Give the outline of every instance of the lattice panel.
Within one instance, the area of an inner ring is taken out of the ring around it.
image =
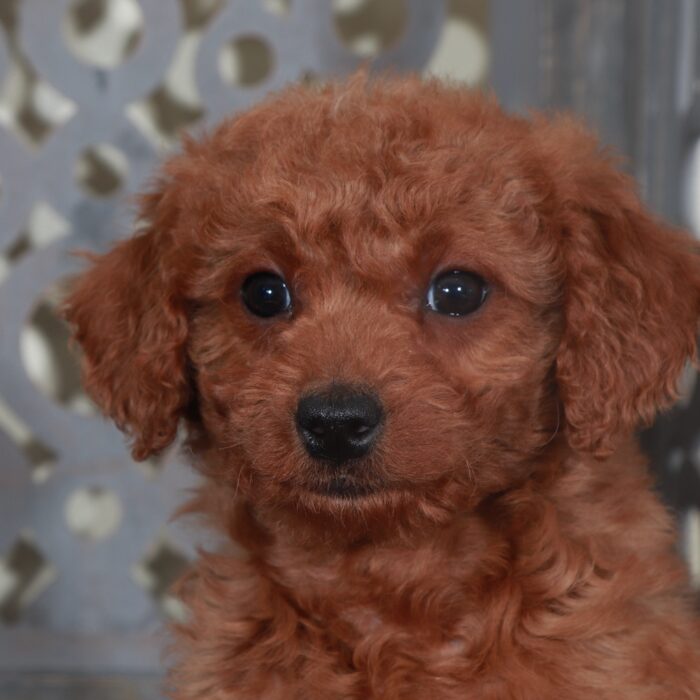
[[[177,602],[167,596],[167,586],[192,556],[192,535],[167,519],[194,479],[172,451],[154,464],[135,465],[128,457],[122,436],[96,413],[78,386],[76,366],[66,349],[66,331],[54,313],[66,277],[81,268],[70,252],[81,247],[99,251],[130,231],[129,197],[143,188],[150,172],[181,126],[208,125],[291,81],[347,72],[368,61],[372,66],[419,70],[427,65],[444,33],[446,7],[443,2],[327,0],[74,0],[11,0],[0,8],[0,19],[10,31],[0,37],[0,79],[17,92],[17,60],[34,90],[15,121],[0,115],[0,311],[0,669],[148,671],[159,667],[159,628],[163,615],[179,615]],[[465,68],[478,82],[486,61],[484,50],[478,62]],[[454,3],[457,13],[486,3]]]

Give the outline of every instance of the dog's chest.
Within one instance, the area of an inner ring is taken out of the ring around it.
[[[449,624],[441,619],[428,620],[422,617],[413,620],[408,616],[403,620],[391,619],[377,606],[368,605],[348,608],[341,614],[342,624],[337,628],[344,638],[336,640],[344,650],[350,651],[353,668],[363,674],[371,671],[370,667],[378,665],[384,668],[387,674],[404,676],[406,681],[420,677],[426,680],[431,677],[439,683],[439,679],[447,680],[452,674],[462,675],[469,662],[469,645],[457,628],[462,625]]]

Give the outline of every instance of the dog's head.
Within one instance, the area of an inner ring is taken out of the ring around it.
[[[86,386],[99,405],[133,438],[133,455],[140,460],[170,444],[183,417],[193,446],[212,477],[262,507],[374,518],[400,514],[440,519],[524,480],[562,446],[603,456],[674,397],[675,382],[688,358],[694,356],[700,306],[700,262],[692,239],[661,225],[641,207],[630,181],[577,123],[566,118],[530,122],[507,116],[483,96],[414,80],[379,82],[353,81],[320,89],[292,89],[233,119],[165,164],[157,190],[143,198],[143,230],[99,259],[78,282],[66,306],[83,351]]]

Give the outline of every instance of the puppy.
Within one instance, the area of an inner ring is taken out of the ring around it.
[[[98,405],[130,436],[137,461],[166,448],[184,424],[187,447],[206,484],[188,509],[202,512],[241,549],[202,554],[180,588],[190,617],[178,630],[171,694],[175,700],[516,700],[688,700],[700,698],[700,629],[691,609],[685,570],[676,553],[672,518],[655,497],[644,460],[633,443],[633,431],[674,400],[677,376],[695,352],[700,310],[700,256],[697,243],[645,212],[628,177],[577,122],[567,117],[524,119],[503,114],[491,98],[413,78],[370,81],[362,77],[320,88],[294,87],[233,118],[165,163],[157,184],[142,200],[143,230],[102,257],[77,281],[65,309],[84,354],[84,383]]]

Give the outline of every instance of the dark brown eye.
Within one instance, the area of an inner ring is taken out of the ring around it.
[[[461,270],[451,270],[440,274],[432,281],[427,294],[427,306],[432,310],[438,313],[451,316],[463,316],[474,312],[482,305],[486,298],[488,290],[486,282],[477,274]]]
[[[242,300],[248,310],[253,314],[262,318],[268,318],[288,312],[291,308],[291,296],[288,288],[283,278],[272,272],[259,272],[248,277],[244,282],[241,289]]]

